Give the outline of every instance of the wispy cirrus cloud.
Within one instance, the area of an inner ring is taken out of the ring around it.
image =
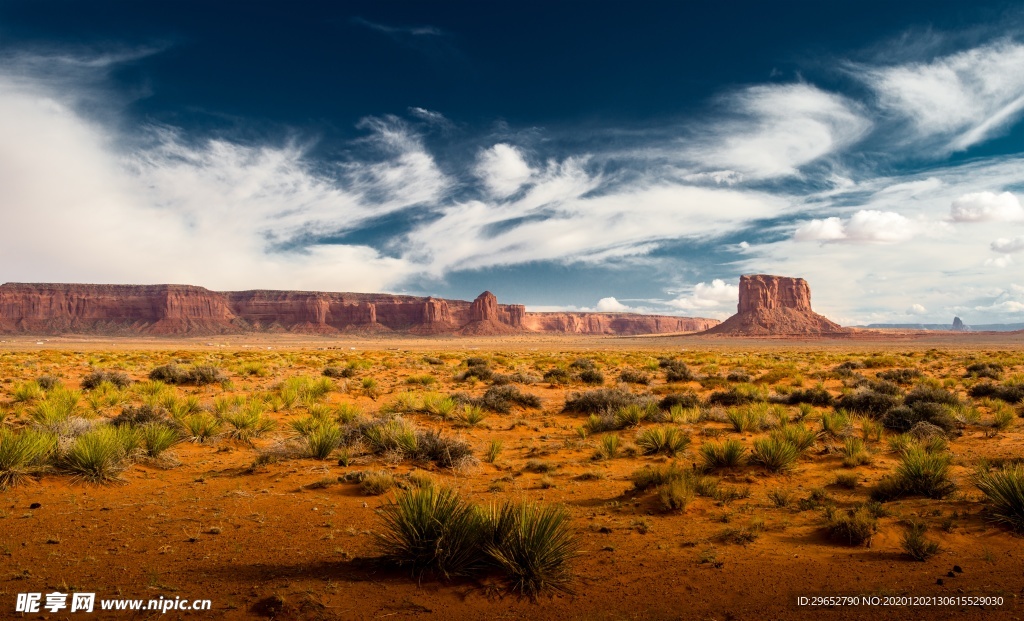
[[[853,72],[875,92],[880,107],[906,123],[909,134],[906,140],[933,144],[948,152],[963,151],[1001,133],[1018,119],[1024,110],[1024,73],[1019,70],[1024,64],[1024,46],[1011,40],[1002,40],[993,43],[935,58],[927,62],[914,62],[876,67],[857,66]]]
[[[389,35],[403,35],[419,37],[426,36],[441,36],[445,33],[440,29],[433,26],[426,25],[410,26],[399,26],[384,24],[359,17],[355,17],[351,20],[354,24]]]

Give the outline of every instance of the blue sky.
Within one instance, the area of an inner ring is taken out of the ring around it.
[[[190,283],[221,290],[261,288],[399,292],[470,299],[484,289],[536,309],[628,310],[725,318],[735,310],[739,274],[761,272],[804,277],[811,282],[815,309],[847,325],[877,322],[1018,322],[1024,320],[1024,17],[1018,3],[908,2],[417,2],[317,3],[227,2],[0,2],[0,227],[0,281]]]

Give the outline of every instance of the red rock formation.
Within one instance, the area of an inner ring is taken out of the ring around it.
[[[745,275],[740,277],[738,312],[716,327],[707,330],[707,334],[762,336],[775,335],[826,335],[845,334],[849,331],[811,310],[809,285],[804,279],[767,275]]]
[[[527,330],[537,332],[576,334],[637,335],[698,332],[718,325],[719,321],[712,319],[620,313],[588,313],[547,312],[543,313],[527,313],[523,324]]]
[[[147,285],[9,284],[0,285],[0,332],[13,333],[55,334],[59,333],[189,335],[252,332],[297,332],[321,334],[392,331],[419,334],[448,334],[497,335],[530,332],[581,334],[645,334],[696,331],[714,324],[714,320],[604,313],[527,313],[523,305],[499,304],[492,292],[483,293],[473,302],[383,294],[338,293],[260,290],[220,293],[199,287],[175,285]]]

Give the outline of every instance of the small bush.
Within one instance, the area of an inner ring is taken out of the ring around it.
[[[540,398],[531,394],[522,392],[515,386],[509,385],[493,386],[487,390],[480,400],[480,405],[486,408],[499,413],[510,413],[513,405],[531,408],[538,408],[542,405]]]
[[[978,474],[975,478],[974,483],[985,496],[989,509],[990,519],[1007,525],[1019,532],[1024,532],[1024,465],[1016,464],[1002,467],[1002,469]]]
[[[765,394],[752,385],[748,384],[739,384],[725,391],[714,391],[708,398],[708,402],[713,405],[734,406],[747,404],[766,400]]]
[[[956,421],[951,414],[950,406],[928,401],[915,401],[908,405],[898,406],[890,410],[882,417],[881,422],[885,428],[901,433],[907,432],[919,423],[924,422],[934,425],[947,432],[956,428]]]
[[[417,451],[417,436],[415,428],[409,421],[397,416],[392,418],[379,418],[362,425],[360,430],[362,437],[371,453],[378,454],[394,452],[407,456],[415,455]]]
[[[587,369],[578,374],[578,379],[583,383],[593,385],[600,385],[604,383],[605,379],[603,373],[596,369]]]
[[[908,368],[906,369],[895,369],[879,372],[876,376],[880,379],[898,384],[907,385],[911,384],[915,381],[922,377],[922,372],[917,369]]]
[[[322,424],[311,428],[304,438],[304,455],[319,460],[326,460],[341,444],[343,436],[341,428],[332,422],[327,421]]]
[[[894,475],[882,479],[872,492],[872,499],[882,502],[908,495],[921,495],[931,498],[943,498],[955,491],[955,486],[948,476],[951,463],[951,456],[947,454],[929,453],[917,446],[906,449],[901,455],[901,460]]]
[[[877,520],[867,508],[863,507],[843,512],[829,505],[826,509],[826,527],[830,537],[851,545],[860,545],[870,540],[877,529]]]
[[[799,450],[792,444],[777,437],[755,439],[750,461],[762,466],[771,472],[783,472],[793,468],[799,455]]]
[[[478,513],[472,505],[462,500],[456,491],[449,488],[432,486],[425,488],[417,488],[404,493],[377,511],[384,525],[375,535],[379,546],[387,559],[400,566],[408,566],[416,576],[433,571],[445,577],[468,575],[480,562],[480,545],[481,521]]]
[[[122,410],[120,414],[111,421],[115,426],[130,425],[134,425],[139,426],[151,423],[167,423],[170,419],[168,411],[162,407],[146,404],[138,406],[125,406]]]
[[[0,427],[0,491],[19,483],[39,469],[56,448],[56,437],[50,434],[29,429],[16,433],[7,428]]]
[[[490,368],[485,360],[477,358],[470,358],[467,362],[472,361],[478,364],[468,364],[466,370],[461,373],[457,374],[455,379],[458,381],[466,381],[472,378],[476,378],[482,381],[487,381],[491,380],[493,376],[493,372]]]
[[[645,421],[654,419],[660,412],[652,403],[645,406],[637,404],[632,404],[621,408],[616,411],[614,417],[614,424],[616,429],[621,429],[638,426]]]
[[[815,406],[827,407],[833,405],[835,399],[829,392],[822,387],[809,388],[811,389],[795,390],[787,395],[786,402],[791,405],[797,405],[802,403],[806,403]]]
[[[978,398],[989,397],[1007,402],[1013,404],[1024,401],[1024,385],[1014,384],[999,385],[991,383],[980,383],[971,387],[969,394],[973,397]]]
[[[496,439],[494,439],[489,442],[486,452],[485,450],[485,460],[489,463],[494,463],[497,459],[503,447],[503,441]]]
[[[833,485],[847,489],[853,489],[857,487],[859,483],[859,478],[856,474],[849,473],[837,474],[832,481],[832,485]]]
[[[754,431],[759,431],[766,425],[766,413],[761,409],[749,407],[751,408],[730,408],[726,414],[728,420],[732,425],[734,430],[739,433]]]
[[[126,461],[129,455],[122,437],[114,427],[99,427],[76,438],[70,446],[61,461],[62,468],[92,482],[104,482],[116,479],[126,466]]]
[[[119,388],[126,388],[131,382],[130,378],[124,373],[119,371],[97,370],[90,371],[82,380],[81,385],[84,390],[91,390],[98,387],[102,383],[107,382]]]
[[[219,368],[209,365],[200,365],[187,368],[180,367],[174,363],[154,368],[149,375],[150,380],[173,385],[189,385],[200,386],[224,382],[228,378]]]
[[[154,422],[145,425],[141,427],[141,437],[147,456],[153,458],[157,458],[170,447],[182,440],[178,430],[166,424]]]
[[[568,384],[572,378],[570,373],[564,369],[555,367],[545,372],[543,376],[543,381],[547,382],[553,385],[561,385]]]
[[[335,366],[328,366],[323,369],[322,374],[323,376],[336,379],[351,377],[351,375],[346,375],[346,369],[341,367]]]
[[[383,470],[363,474],[360,481],[360,487],[364,494],[374,496],[383,494],[391,490],[396,484],[394,477],[390,472]]]
[[[45,395],[43,388],[35,381],[19,383],[13,391],[13,397],[15,402],[20,403],[25,403],[43,399]]]
[[[589,359],[577,359],[569,365],[571,369],[579,371],[592,370],[596,369],[596,364],[593,360]]]
[[[727,467],[731,468],[742,466],[745,462],[747,449],[737,440],[726,440],[722,442],[707,442],[701,446],[700,451],[705,469],[713,469]]]
[[[819,434],[802,423],[786,425],[771,432],[771,436],[791,444],[802,454],[814,446]]]
[[[640,492],[663,485],[672,481],[687,477],[687,472],[674,463],[665,466],[659,467],[646,466],[634,472],[631,476],[631,480],[636,491]]]
[[[862,439],[854,437],[850,437],[845,439],[842,450],[843,460],[843,465],[850,468],[870,463],[871,457],[867,451],[864,443]]]
[[[863,414],[875,417],[881,416],[891,409],[899,405],[900,401],[898,396],[875,391],[875,390],[861,388],[853,392],[842,395],[836,402],[836,407],[852,412]]]
[[[618,456],[620,444],[620,439],[617,434],[611,433],[601,437],[595,456],[599,459],[613,459]]]
[[[671,457],[683,452],[691,444],[691,438],[680,429],[673,427],[646,428],[637,435],[635,443],[645,455],[664,454]]]
[[[918,561],[924,561],[938,553],[939,549],[939,544],[929,540],[924,537],[927,527],[923,522],[914,521],[907,525],[907,527],[901,539],[901,546],[912,558]]]
[[[564,411],[588,414],[596,414],[611,413],[630,405],[645,406],[652,402],[651,398],[633,394],[628,391],[614,388],[612,389],[600,389],[579,393],[571,393],[566,400]]]
[[[965,377],[969,377],[986,378],[996,380],[1001,378],[1003,370],[1003,365],[996,363],[975,363],[966,367]]]
[[[682,393],[673,393],[664,396],[659,403],[658,407],[663,410],[670,410],[674,407],[680,407],[686,409],[696,408],[700,406],[700,399],[694,392],[686,392]]]
[[[632,368],[626,368],[621,371],[619,377],[619,381],[626,383],[645,385],[649,384],[651,380],[650,376],[643,372]]]
[[[205,442],[216,437],[222,425],[222,421],[204,412],[187,415],[181,418],[179,422],[183,429],[191,440],[197,442]]]
[[[693,381],[697,378],[684,362],[677,360],[659,361],[659,365],[666,369],[666,380],[671,383],[674,382],[684,382]]]
[[[694,497],[695,493],[691,485],[683,478],[672,480],[658,487],[657,491],[660,504],[664,510],[680,512],[684,511]]]
[[[468,442],[459,438],[446,437],[438,430],[429,430],[417,434],[415,458],[431,461],[442,467],[451,468],[462,465],[472,458],[472,448]]]

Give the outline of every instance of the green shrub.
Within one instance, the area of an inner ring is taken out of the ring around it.
[[[615,429],[622,429],[639,426],[643,422],[650,419],[660,411],[652,404],[648,404],[644,406],[636,404],[632,404],[621,408],[615,412]]]
[[[486,452],[485,450],[485,460],[489,463],[494,463],[497,459],[503,447],[503,441],[496,439],[494,439],[489,442]]]
[[[199,365],[186,368],[180,367],[174,363],[154,368],[149,375],[149,380],[175,385],[189,385],[200,386],[218,383],[227,380],[227,376],[217,367],[210,365]]]
[[[754,432],[759,431],[765,427],[766,423],[766,414],[763,409],[754,407],[744,407],[740,408],[731,408],[727,411],[726,416],[736,432]]]
[[[687,449],[691,442],[691,437],[680,429],[673,427],[658,427],[643,430],[637,436],[635,443],[645,455],[663,454],[673,457]]]
[[[765,401],[767,397],[763,391],[750,384],[739,384],[725,391],[717,391],[712,393],[708,398],[708,402],[713,405],[732,406],[743,405],[756,402]]]
[[[588,414],[596,414],[611,413],[630,405],[637,405],[645,407],[653,401],[650,397],[637,395],[625,390],[615,388],[611,389],[600,389],[579,393],[571,393],[566,400],[564,411]]]
[[[39,384],[34,380],[29,382],[19,383],[15,388],[13,392],[14,401],[18,403],[25,403],[39,400],[45,398],[45,393]]]
[[[126,466],[129,455],[122,437],[117,428],[104,426],[94,429],[77,437],[68,448],[61,461],[62,468],[83,478],[95,482],[104,482],[116,479]]]
[[[487,390],[480,400],[480,405],[486,408],[499,413],[510,413],[513,405],[531,408],[539,408],[542,404],[540,398],[534,395],[522,392],[515,385],[504,385],[500,386],[493,386]]]
[[[929,453],[919,446],[913,446],[906,449],[901,455],[901,460],[894,475],[882,479],[872,492],[872,499],[883,502],[907,495],[921,495],[931,498],[942,498],[955,491],[955,486],[948,476],[952,458],[949,454]]]
[[[361,430],[361,434],[371,453],[378,454],[393,451],[410,456],[415,454],[417,450],[417,441],[416,430],[411,423],[400,417],[376,419],[366,424]]]
[[[827,531],[830,537],[851,545],[859,545],[869,541],[877,530],[877,518],[865,507],[861,507],[854,510],[840,511],[829,505],[825,511]]]
[[[169,448],[180,441],[181,437],[178,430],[166,424],[154,422],[142,426],[140,431],[146,454],[152,458],[156,458]]]
[[[888,394],[870,389],[862,388],[843,395],[836,402],[836,407],[848,411],[875,417],[881,416],[901,403],[898,395]]]
[[[627,367],[620,372],[619,379],[621,382],[634,384],[647,385],[650,383],[651,379],[649,375],[641,371]]]
[[[908,524],[904,533],[901,539],[901,547],[914,559],[920,561],[924,561],[939,552],[939,543],[928,540],[924,537],[927,527],[923,522],[914,521]]]
[[[305,456],[320,460],[326,460],[341,444],[343,435],[340,427],[331,421],[327,421],[322,424],[312,427],[304,436],[304,451]]]
[[[543,376],[543,381],[547,382],[553,385],[561,385],[568,384],[571,380],[571,374],[567,370],[555,367],[545,372]]]
[[[804,453],[815,445],[819,434],[802,423],[786,425],[771,432],[771,436],[779,440],[788,442],[794,446],[800,453]]]
[[[1016,384],[1012,384],[998,385],[990,383],[980,383],[971,387],[969,393],[972,397],[979,398],[989,397],[997,399],[1013,404],[1024,401],[1024,385]]]
[[[674,382],[684,382],[693,381],[697,378],[684,362],[677,360],[664,360],[659,362],[659,366],[666,368],[666,380],[671,383]]]
[[[1020,532],[1024,532],[1024,465],[1016,464],[1005,466],[999,470],[979,473],[975,478],[974,483],[985,496],[989,507],[989,514],[992,520],[1003,523]]]
[[[117,371],[101,370],[97,369],[92,371],[85,376],[81,383],[81,387],[85,390],[91,390],[98,387],[105,382],[113,385],[119,388],[125,388],[131,383],[131,379],[123,372]]]
[[[843,465],[850,468],[870,463],[871,457],[867,451],[864,443],[862,439],[854,437],[850,437],[845,439],[843,447],[841,451],[843,456]]]
[[[221,419],[229,426],[227,437],[247,443],[273,429],[276,425],[275,421],[265,416],[263,403],[258,401],[249,401],[240,411],[226,413]]]
[[[646,466],[634,472],[631,476],[631,480],[636,491],[644,491],[667,483],[674,480],[683,478],[687,476],[687,472],[674,463],[665,466],[659,467]]]
[[[893,369],[880,372],[876,375],[879,379],[899,384],[907,385],[911,384],[918,379],[922,377],[922,372],[917,369],[906,368],[904,369]]]
[[[578,378],[582,383],[593,385],[600,385],[604,383],[605,379],[604,374],[596,369],[586,369],[579,373]]]
[[[223,423],[221,420],[214,417],[205,412],[183,416],[179,422],[186,434],[192,441],[199,442],[205,442],[216,437]]]
[[[572,581],[571,562],[579,553],[579,543],[570,523],[570,515],[564,507],[555,505],[543,505],[527,502],[507,502],[499,508],[493,508],[486,514],[484,531],[487,542],[483,549],[490,561],[503,571],[510,583],[511,590],[533,598],[545,591],[557,591],[572,593],[570,586]]]
[[[800,454],[798,449],[792,444],[777,437],[761,438],[755,440],[750,460],[751,462],[762,466],[771,472],[780,472],[791,470]]]
[[[618,454],[620,443],[620,439],[618,435],[613,433],[602,435],[595,457],[599,459],[614,459]]]
[[[730,439],[722,442],[705,442],[700,449],[700,453],[703,460],[704,469],[713,469],[727,467],[739,467],[745,463],[747,449],[737,440]]]
[[[456,491],[449,488],[434,486],[407,491],[378,510],[384,526],[375,535],[379,546],[387,559],[400,566],[408,566],[416,576],[428,572],[435,572],[445,577],[467,575],[480,565],[481,517],[473,506],[461,499]]]
[[[996,363],[974,363],[966,367],[965,377],[987,378],[996,380],[1000,380],[1003,370],[1003,365]]]
[[[5,427],[0,427],[0,491],[19,483],[42,467],[46,460],[56,449],[56,437],[51,434],[29,429],[16,433]]]
[[[825,407],[833,405],[835,398],[826,390],[820,386],[815,388],[800,390],[796,390],[790,393],[786,397],[786,403],[791,405],[806,404]]]
[[[663,410],[670,410],[675,407],[680,407],[686,409],[696,408],[700,406],[700,399],[694,392],[685,392],[681,393],[673,393],[664,396],[659,403],[658,407]]]

